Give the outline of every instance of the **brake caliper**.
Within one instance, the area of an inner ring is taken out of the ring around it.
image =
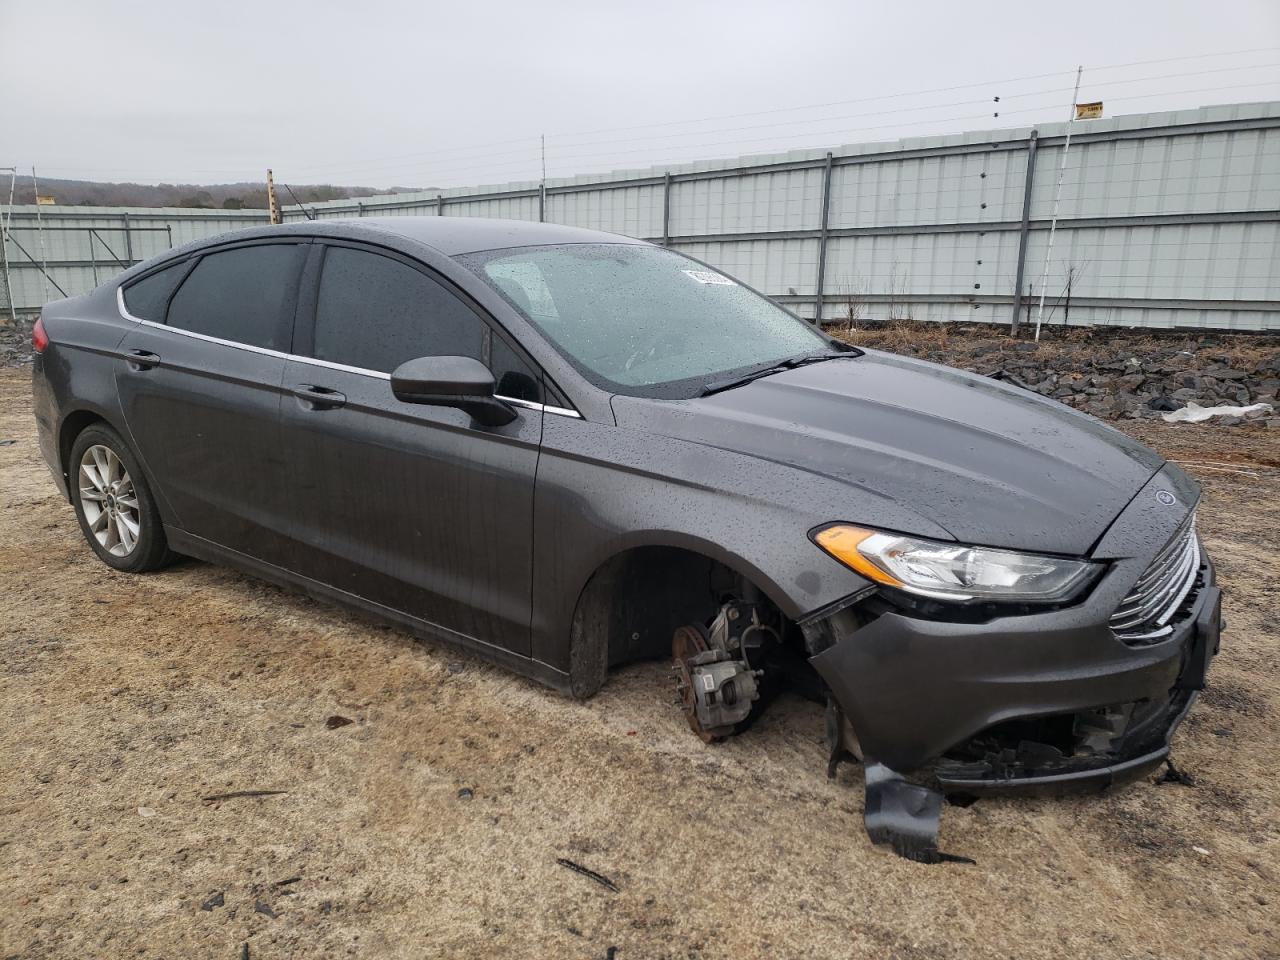
[[[709,627],[689,625],[678,628],[673,637],[673,673],[676,677],[677,699],[693,732],[708,743],[728,737],[747,720],[760,693],[758,682],[764,671],[753,668],[749,660],[750,653],[778,640],[777,630],[761,621],[759,605],[742,602],[730,602],[723,606]]]

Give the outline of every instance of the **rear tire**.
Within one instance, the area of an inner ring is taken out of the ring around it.
[[[120,435],[106,424],[98,423],[84,429],[73,443],[68,463],[69,486],[78,521],[84,537],[99,559],[116,570],[131,573],[142,573],[159,569],[172,562],[173,556],[169,549],[155,502],[136,457]]]

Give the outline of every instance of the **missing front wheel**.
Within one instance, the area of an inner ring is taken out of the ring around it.
[[[734,733],[746,724],[761,694],[760,681],[765,671],[753,667],[753,661],[763,664],[766,652],[780,642],[779,631],[768,620],[768,611],[760,604],[732,601],[723,605],[709,626],[687,625],[676,629],[672,642],[673,665],[678,703],[694,733],[707,743],[718,741]]]

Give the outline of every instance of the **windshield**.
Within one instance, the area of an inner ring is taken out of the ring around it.
[[[803,355],[836,352],[827,339],[805,322],[713,269],[664,248],[637,244],[574,244],[490,251],[461,258],[465,265],[496,289],[523,314],[593,383],[611,391],[645,396],[690,397],[698,394],[707,381],[738,371]]]

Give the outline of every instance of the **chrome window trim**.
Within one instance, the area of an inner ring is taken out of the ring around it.
[[[390,374],[365,368],[361,368],[320,359],[290,354],[287,358],[301,363],[365,376],[389,382],[391,378]]]
[[[390,374],[365,368],[360,368],[315,358],[306,357],[219,338],[143,319],[130,314],[125,308],[122,285],[117,287],[117,298],[118,310],[123,318],[136,323],[212,343],[263,355],[364,376],[390,382]],[[515,406],[570,418],[583,419],[577,410],[498,395],[494,398]]]
[[[271,349],[210,336],[198,332],[137,318],[133,318],[137,323],[177,334],[212,343],[259,354],[284,359],[291,359],[292,355]]]
[[[122,284],[117,287],[117,296],[116,296],[119,312],[124,318],[137,323],[144,323],[148,322],[131,314],[126,307],[123,293],[124,289],[124,285]]]
[[[495,394],[495,398],[511,405],[565,417],[581,419],[581,413],[571,409],[524,400]]]

